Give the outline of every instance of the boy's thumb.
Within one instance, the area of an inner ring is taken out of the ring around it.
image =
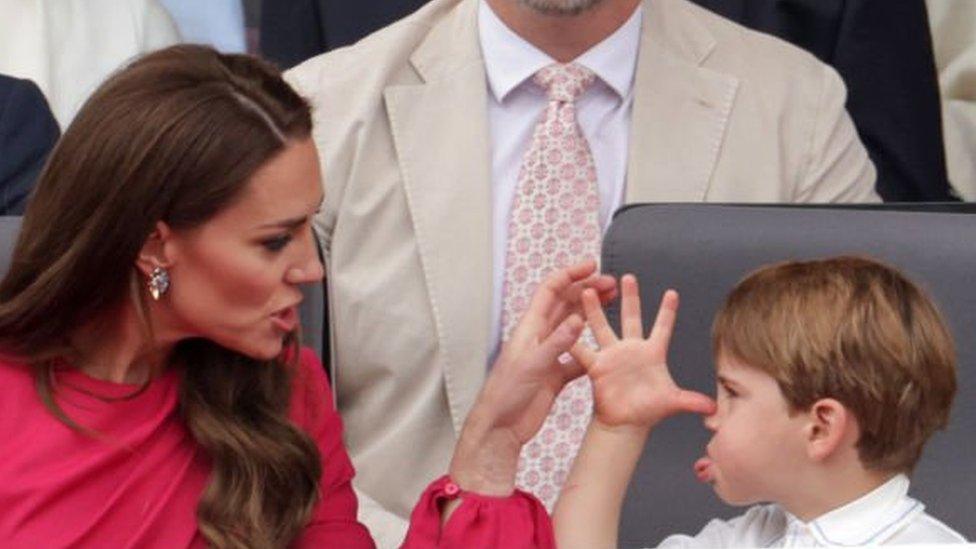
[[[684,411],[706,415],[714,414],[717,406],[713,399],[699,392],[685,390],[681,390],[678,396],[678,405],[680,409]]]

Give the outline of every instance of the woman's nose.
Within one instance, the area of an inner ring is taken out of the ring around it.
[[[303,254],[295,266],[291,267],[286,273],[286,281],[291,284],[305,284],[320,281],[324,276],[324,267],[319,258],[318,247],[316,240],[310,228],[302,243],[302,250]]]
[[[286,281],[291,284],[305,284],[317,282],[322,280],[324,276],[324,268],[321,262],[316,257],[303,266],[290,268],[286,275]]]

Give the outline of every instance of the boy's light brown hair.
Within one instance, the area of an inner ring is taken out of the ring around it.
[[[896,472],[911,472],[920,457],[923,446],[934,431],[945,428],[956,389],[955,354],[952,338],[937,308],[922,291],[897,270],[867,258],[840,257],[821,260],[789,262],[767,266],[746,277],[733,290],[714,320],[712,339],[715,356],[722,354],[772,375],[793,411],[805,411],[821,398],[835,398],[854,414],[862,432],[857,446],[862,464],[871,469]]]

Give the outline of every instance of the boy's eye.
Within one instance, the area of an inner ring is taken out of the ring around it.
[[[261,242],[264,247],[270,251],[275,252],[282,250],[291,240],[292,236],[288,234],[283,235],[268,239]]]
[[[721,385],[721,387],[727,395],[731,398],[737,397],[738,393],[733,389],[726,385]]]

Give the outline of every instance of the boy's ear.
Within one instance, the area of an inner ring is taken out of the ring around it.
[[[825,398],[817,401],[812,405],[807,413],[808,421],[805,430],[808,456],[815,461],[823,461],[835,454],[843,446],[856,444],[858,436],[858,431],[855,419],[849,410],[840,402],[831,398]]]
[[[146,239],[136,259],[136,266],[143,275],[148,277],[156,267],[167,268],[173,265],[172,250],[173,230],[163,221],[159,221],[154,229]]]

